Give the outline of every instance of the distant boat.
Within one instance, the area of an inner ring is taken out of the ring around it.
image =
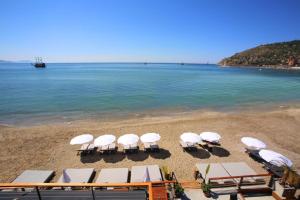
[[[41,57],[36,57],[35,59],[35,63],[32,64],[37,68],[45,68],[46,66],[47,65],[43,62]]]

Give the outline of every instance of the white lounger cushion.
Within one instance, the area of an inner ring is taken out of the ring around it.
[[[63,173],[57,182],[60,183],[88,183],[90,180],[94,172],[94,168],[84,168],[82,169],[65,169],[65,173],[64,171],[66,177],[65,178]]]
[[[236,176],[253,175],[257,175],[257,173],[250,167],[244,162],[230,162],[228,163],[222,163],[223,166],[228,173],[232,176]],[[256,178],[248,177],[243,179],[244,181],[242,182],[248,182],[253,183],[256,181],[258,181],[262,179],[258,177]],[[239,181],[239,179],[236,179],[236,181]]]
[[[131,169],[131,182],[145,182],[146,175],[147,171],[146,173],[147,167],[148,169],[149,177],[151,182],[158,181],[162,181],[162,178],[160,170],[158,165],[148,165],[146,166],[133,166]]]
[[[210,169],[206,177],[207,180],[211,178],[228,177],[230,177],[230,175],[223,167],[220,163],[210,163]],[[203,164],[201,164],[197,163],[196,166],[197,169],[203,178],[205,177],[205,172],[208,165],[207,163]],[[222,180],[212,180],[211,183],[221,184],[228,183],[234,183],[234,180],[232,179],[226,179]]]
[[[48,170],[26,170],[16,178],[13,182],[14,183],[42,183],[50,181],[49,179],[54,175],[54,171]]]
[[[99,174],[98,179],[97,177],[96,183],[126,183],[128,179],[128,172],[129,172],[128,168],[108,168],[106,169],[102,169]]]

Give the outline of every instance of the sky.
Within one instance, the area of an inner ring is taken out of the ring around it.
[[[42,56],[46,62],[170,62],[215,63],[226,57],[243,50],[262,44],[300,39],[300,0],[0,0],[0,60],[31,60],[36,56]]]

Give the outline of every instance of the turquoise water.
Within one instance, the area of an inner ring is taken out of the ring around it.
[[[82,119],[92,117],[110,116],[137,113],[146,113],[151,111],[174,110],[189,110],[206,108],[219,109],[276,103],[300,100],[300,71],[279,71],[268,69],[260,70],[256,68],[221,68],[216,65],[143,64],[84,64],[80,63],[74,64],[48,64],[46,69],[36,69],[29,64],[1,63],[0,68],[0,123],[14,124],[30,120],[38,121]]]

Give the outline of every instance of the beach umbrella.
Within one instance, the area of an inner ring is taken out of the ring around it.
[[[139,141],[139,137],[137,135],[133,134],[125,134],[118,138],[118,144],[127,145],[131,145],[135,144]]]
[[[201,140],[200,136],[198,134],[190,132],[187,132],[183,133],[180,137],[181,140],[186,143],[199,143]]]
[[[221,137],[218,133],[212,132],[203,132],[200,134],[200,138],[203,140],[210,142],[216,142],[218,143],[220,141]]]
[[[147,133],[143,135],[140,137],[140,138],[143,143],[153,143],[159,141],[161,137],[158,133]]]
[[[93,139],[93,135],[89,134],[84,134],[77,136],[73,138],[72,139],[70,142],[71,145],[82,144],[88,143],[92,141]]]
[[[259,154],[263,160],[264,159],[267,163],[268,162],[279,167],[286,166],[291,167],[293,164],[291,160],[279,153],[275,152],[271,150],[266,150],[264,149],[259,151]]]
[[[113,135],[109,134],[105,134],[105,135],[100,136],[95,139],[94,141],[94,145],[97,146],[104,146],[112,144],[114,141],[115,143],[116,137]]]
[[[242,143],[244,143],[247,147],[248,149],[257,150],[264,149],[266,148],[266,144],[263,142],[255,138],[251,137],[242,137],[241,139]]]

